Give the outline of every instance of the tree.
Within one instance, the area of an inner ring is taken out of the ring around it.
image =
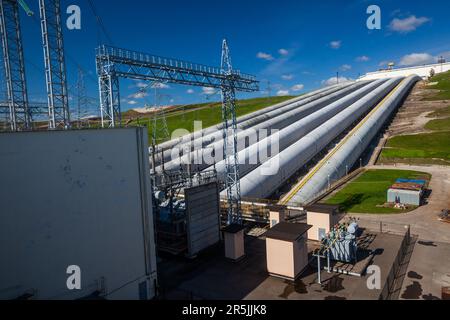
[[[430,78],[433,78],[435,75],[435,71],[436,70],[432,69],[430,71]]]

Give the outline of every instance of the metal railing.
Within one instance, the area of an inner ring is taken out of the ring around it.
[[[219,76],[223,76],[224,74],[220,68],[203,65],[176,59],[163,57],[130,50],[106,46],[97,47],[97,56],[112,60],[116,59],[120,59],[148,64],[158,65],[159,67],[163,67],[181,69],[188,71],[200,73],[206,73]],[[255,75],[243,74],[238,70],[233,70],[231,75],[238,77],[242,80],[254,82],[256,79]]]

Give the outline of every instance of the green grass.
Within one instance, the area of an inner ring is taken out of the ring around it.
[[[423,179],[428,181],[432,178],[429,174],[421,172],[397,170],[368,170],[355,180],[347,184],[343,189],[339,191],[329,199],[325,201],[327,204],[340,205],[345,212],[352,213],[385,214],[400,213],[405,211],[392,208],[379,207],[386,203],[387,199],[387,191],[395,182],[398,178],[411,179]]]
[[[425,128],[429,130],[438,131],[449,131],[448,135],[449,134],[450,136],[450,118],[446,118],[442,119],[438,119],[430,121],[426,124]]]
[[[398,136],[389,140],[381,155],[381,162],[389,162],[389,159],[438,159],[443,160],[450,165],[450,132],[435,132],[433,133],[422,134],[416,135]]]
[[[429,86],[428,88],[438,90],[440,90],[440,92],[433,94],[426,98],[426,100],[450,100],[450,71],[448,72],[447,72],[436,75],[432,78],[431,78],[430,82],[437,82],[439,83],[433,86]]]
[[[221,103],[214,103],[186,106],[184,110],[166,113],[166,118],[168,129],[170,136],[176,129],[184,129],[190,132],[194,132],[194,121],[202,121],[202,128],[207,128],[222,122],[222,116]],[[258,98],[238,101],[236,111],[238,117],[246,115],[262,109],[293,98],[293,96],[287,96],[283,97],[274,97]],[[148,127],[149,135],[149,141],[151,141],[153,122],[151,116],[140,115],[139,120],[135,120],[130,123],[131,126],[135,126],[139,125]],[[170,139],[164,137],[163,132],[158,132],[157,136],[158,144]],[[137,118],[137,114],[129,111],[126,115],[135,119]]]

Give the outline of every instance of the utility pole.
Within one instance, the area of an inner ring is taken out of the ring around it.
[[[17,0],[0,0],[0,28],[3,52],[4,72],[7,93],[8,109],[8,120],[11,131],[21,131],[31,129],[31,113],[29,107],[25,70],[20,23],[19,9]],[[26,14],[32,14],[30,10]],[[21,4],[24,5],[23,1]]]
[[[84,72],[79,66],[78,70],[77,89],[77,125],[78,129],[82,129],[82,117],[83,113],[87,111],[87,97],[86,88],[84,80]]]

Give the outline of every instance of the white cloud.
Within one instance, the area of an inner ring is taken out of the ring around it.
[[[282,75],[281,79],[282,78],[284,80],[289,81],[287,80],[291,80],[295,77],[291,74],[287,74],[289,75]]]
[[[418,18],[416,16],[412,15],[407,18],[402,19],[396,18],[392,20],[389,26],[389,29],[395,32],[402,33],[406,34],[407,33],[414,31],[419,27],[431,20],[430,19],[426,17],[422,17]]]
[[[290,89],[295,92],[302,91],[304,89],[304,85],[302,84],[299,84],[295,85]]]
[[[277,92],[277,96],[288,96],[289,94],[289,90],[280,90]]]
[[[139,91],[141,92],[137,92],[128,96],[129,99],[142,99],[148,96],[148,93],[144,91]]]
[[[153,89],[169,89],[170,87],[169,85],[162,83],[154,83],[152,86]]]
[[[205,95],[215,95],[217,92],[215,88],[207,87],[203,87],[202,90],[202,94]]]
[[[364,56],[360,56],[356,58],[356,61],[361,62],[366,62],[370,60],[371,59],[367,56],[363,55]]]
[[[285,49],[281,48],[283,49],[279,49],[279,51],[278,51],[280,55],[286,56],[289,55],[289,51]]]
[[[425,53],[411,53],[413,54],[405,55],[400,61],[400,65],[403,66],[410,66],[421,65],[430,63],[434,63],[436,60],[436,58],[429,54]]]
[[[131,100],[127,102],[129,105],[136,105],[137,103],[137,101],[133,100]]]
[[[188,89],[187,92],[189,94],[193,94],[195,91],[192,89]]]
[[[262,52],[260,52],[257,54],[257,58],[265,60],[270,61],[274,60],[273,56],[270,54]]]
[[[352,66],[347,64],[345,64],[341,66],[340,69],[340,70],[344,72],[352,69]]]
[[[327,80],[323,80],[322,83],[323,86],[330,86],[334,85],[338,83],[337,81],[337,77],[333,77]],[[352,81],[352,79],[344,77],[339,77],[339,83],[343,83],[347,82]]]
[[[141,88],[146,88],[150,85],[149,84],[142,82],[138,82],[137,84],[136,82],[136,87]]]
[[[336,40],[331,42],[330,43],[330,47],[334,49],[339,49],[342,45],[342,41]]]

